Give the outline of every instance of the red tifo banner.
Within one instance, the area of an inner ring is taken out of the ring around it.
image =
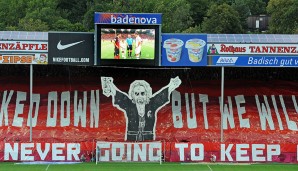
[[[216,162],[286,162],[297,163],[297,145],[291,144],[253,144],[211,143],[192,143],[170,142],[163,142],[160,149],[149,148],[141,143],[135,143],[133,147],[138,146],[140,150],[138,152],[132,148],[126,149],[119,147],[119,143],[107,142],[110,147],[116,144],[118,148],[113,150],[106,148],[101,149],[100,156],[101,157],[106,159],[103,161],[118,161],[122,156],[119,151],[123,151],[126,150],[126,154],[130,154],[129,159],[131,161],[145,161],[149,160],[145,156],[151,155],[153,157],[158,158],[156,151],[160,150],[164,156],[163,160],[169,162],[210,162],[211,155],[216,155]],[[80,157],[83,153],[86,157],[87,161],[91,161],[92,158],[95,158],[96,150],[95,151],[96,142],[66,143],[44,143],[46,142],[38,143],[5,143],[1,142],[0,146],[3,150],[0,151],[1,161],[80,161]],[[150,143],[146,146],[150,147]]]
[[[140,124],[149,125],[150,121],[141,122],[142,108],[136,107],[131,99],[126,101],[127,105],[134,106],[139,116],[131,118],[126,111],[113,100],[130,98],[130,90],[133,79],[123,80],[119,79],[112,80],[116,91],[121,95],[113,94],[105,95],[102,89],[102,85],[98,78],[85,78],[87,79],[74,80],[70,82],[66,80],[36,80],[34,84],[33,105],[30,106],[29,85],[24,83],[22,79],[3,84],[0,91],[1,108],[0,117],[0,131],[2,140],[0,146],[0,159],[4,160],[6,143],[10,144],[12,150],[22,149],[22,143],[29,143],[29,114],[32,113],[33,137],[34,145],[29,144],[29,149],[42,148],[47,146],[45,142],[49,143],[51,149],[58,148],[74,150],[72,144],[81,144],[79,156],[83,151],[92,151],[92,143],[98,141],[130,141],[134,138],[138,139],[164,141],[166,142],[166,161],[196,161],[201,146],[204,145],[204,157],[202,161],[209,161],[209,154],[215,153],[219,161],[276,161],[282,159],[278,161],[297,162],[297,137],[298,110],[296,98],[297,94],[297,85],[291,82],[277,81],[268,85],[263,82],[257,81],[226,82],[223,114],[224,148],[220,142],[221,117],[220,108],[220,83],[215,81],[192,81],[190,86],[190,82],[182,80],[180,85],[172,90],[171,85],[171,78],[162,81],[152,80],[145,80],[152,89],[151,107],[155,110],[146,111],[142,117],[152,118],[152,130],[147,132],[146,127],[142,127],[143,130],[134,131],[134,126]],[[77,160],[75,151],[69,156],[62,150],[65,157],[58,160]],[[199,150],[193,157],[189,153],[191,148]],[[54,160],[49,154],[43,160]],[[162,97],[163,101],[158,101],[152,97]],[[10,156],[9,160],[20,160],[23,158],[14,158]],[[177,155],[184,148],[184,160],[181,154]],[[32,152],[32,155],[40,156],[41,153]],[[180,143],[186,143],[187,145],[175,147]],[[236,156],[235,150],[240,152],[241,156]],[[129,119],[136,123],[130,126]],[[35,157],[34,160],[42,160],[42,157]],[[153,108],[156,103],[160,103],[159,107]],[[209,146],[216,148],[208,150]],[[4,77],[1,82],[6,82]],[[140,125],[135,127],[140,130]]]

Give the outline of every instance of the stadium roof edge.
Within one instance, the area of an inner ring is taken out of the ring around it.
[[[48,39],[48,32],[36,32],[18,31],[0,31],[0,40],[40,40],[47,41]]]
[[[290,43],[298,43],[298,34],[207,34],[207,40],[208,42],[217,43],[283,43],[281,44]]]
[[[207,38],[208,42],[213,43],[298,43],[298,34],[207,34]],[[48,32],[38,32],[16,31],[0,31],[0,40],[40,40],[47,41],[48,39]]]

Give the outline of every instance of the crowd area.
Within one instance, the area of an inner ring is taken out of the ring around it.
[[[78,78],[82,77],[82,78],[90,76],[92,77],[109,76],[116,78],[123,78],[132,77],[138,79],[145,78],[151,79],[149,78],[155,79],[157,75],[159,79],[174,77],[178,76],[182,78],[187,78],[191,80],[221,80],[221,67],[204,67],[182,68],[174,68],[156,67],[152,68],[132,67],[109,67],[87,66],[78,66],[56,65],[33,65],[33,74],[35,78],[51,77],[68,78],[74,77]],[[261,67],[257,68],[243,67],[225,67],[224,72],[224,76],[225,80],[261,80],[265,81],[272,80],[298,81],[298,68],[271,68]],[[25,77],[30,76],[30,65],[1,65],[0,70],[0,74],[3,79],[6,76],[20,76]]]

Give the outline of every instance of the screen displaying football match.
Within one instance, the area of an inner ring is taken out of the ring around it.
[[[150,29],[138,28],[134,29],[130,28],[116,28],[100,28],[101,35],[100,52],[100,59],[107,59],[134,60],[155,60],[155,47],[156,33],[156,29]]]

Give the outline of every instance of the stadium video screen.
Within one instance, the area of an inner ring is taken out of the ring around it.
[[[99,25],[97,29],[97,52],[98,64],[101,65],[140,66],[158,66],[159,62],[159,30],[158,26],[128,25]]]

